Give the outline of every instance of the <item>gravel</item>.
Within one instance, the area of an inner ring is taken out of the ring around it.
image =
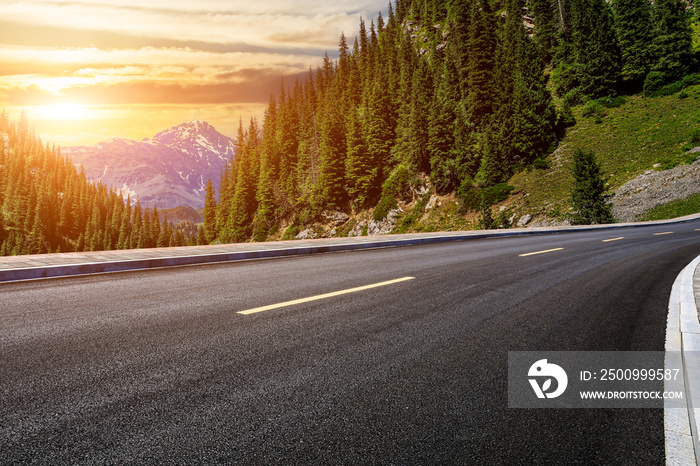
[[[689,165],[679,166],[669,170],[659,171],[649,170],[625,184],[616,191],[612,199],[613,206],[612,211],[615,218],[621,222],[631,222],[640,220],[641,216],[653,208],[700,193],[700,159]],[[691,150],[691,152],[700,152],[700,147]]]

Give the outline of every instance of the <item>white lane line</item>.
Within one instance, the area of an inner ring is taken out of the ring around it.
[[[656,236],[672,234],[674,233],[673,231],[669,231],[667,232],[655,233],[654,236]]]
[[[414,279],[416,277],[405,277],[397,279],[391,280],[363,286],[314,296],[284,302],[260,307],[236,312],[240,314],[246,315],[289,306],[328,298],[375,288],[390,285]]]
[[[613,238],[604,240],[601,242],[609,242],[616,241],[624,239],[624,237],[616,237],[618,238]]]
[[[520,254],[519,257],[524,257],[534,255],[541,254],[558,251],[565,249],[563,248],[554,248],[556,249],[552,249],[546,250],[533,252],[524,254]]]

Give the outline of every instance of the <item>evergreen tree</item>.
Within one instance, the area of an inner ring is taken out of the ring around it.
[[[357,111],[350,114],[348,121],[347,142],[346,177],[348,184],[347,190],[351,199],[355,202],[355,206],[359,208],[365,207],[367,202],[373,194],[376,194],[376,180],[378,168],[373,166],[363,128],[362,122]]]
[[[518,44],[518,60],[514,70],[513,111],[512,115],[513,121],[511,138],[512,148],[508,163],[515,164],[523,162],[530,163],[540,157],[546,157],[550,151],[554,149],[556,142],[556,113],[552,97],[547,87],[547,79],[544,73],[544,65],[537,57],[537,50],[535,45],[525,34],[522,30]]]
[[[160,219],[157,207],[155,205],[151,213],[151,233],[152,245],[149,247],[157,247],[157,243],[161,232],[161,226]]]
[[[467,67],[461,71],[465,76],[466,85],[462,87],[465,92],[465,104],[469,121],[479,128],[488,123],[488,118],[492,110],[492,98],[494,91],[493,71],[494,63],[494,55],[496,43],[494,18],[488,0],[474,0],[471,5],[471,27],[466,45]]]
[[[166,215],[165,215],[159,236],[157,242],[157,247],[166,247],[170,246],[171,236],[172,238],[172,233],[171,228]]]
[[[611,4],[614,15],[616,29],[621,55],[621,78],[631,92],[640,89],[646,75],[650,69],[652,63],[651,50],[652,31],[651,12],[651,5],[648,0],[614,0]]]
[[[573,0],[571,4],[572,40],[575,66],[574,64],[576,86],[583,95],[592,98],[614,94],[620,70],[620,54],[615,33],[613,14],[606,0]]]
[[[428,151],[429,129],[429,119],[431,103],[433,99],[433,83],[431,71],[427,61],[421,60],[417,69],[413,77],[413,83],[410,102],[411,102],[409,118],[409,143],[406,156],[408,164],[416,171],[428,172],[430,168],[430,156]]]
[[[554,57],[557,48],[560,26],[557,16],[558,12],[558,8],[554,6],[552,0],[531,0],[530,4],[533,10],[534,16],[534,37],[544,60],[548,62]]]
[[[663,73],[666,81],[670,82],[680,79],[693,69],[695,65],[694,55],[692,49],[692,37],[686,10],[687,4],[682,0],[655,0],[652,7],[652,19],[655,26],[652,44],[652,53],[654,61],[652,69]]]
[[[323,119],[320,130],[320,151],[321,165],[318,190],[318,196],[315,202],[316,209],[327,207],[334,208],[340,208],[346,200],[345,162],[347,146],[345,135],[345,125],[344,116],[339,104],[335,98],[334,87],[326,100],[323,113]]]
[[[577,149],[573,155],[573,166],[572,173],[574,182],[571,193],[572,203],[574,209],[573,224],[601,224],[614,222],[611,212],[610,196],[605,185],[605,180],[599,163],[593,151],[581,149]]]
[[[223,240],[229,242],[243,242],[251,235],[254,214],[257,208],[256,201],[256,186],[258,182],[259,159],[258,155],[258,129],[256,120],[252,118],[243,143],[239,142],[243,149],[237,158],[238,167],[235,193],[231,201],[230,215],[227,224],[222,232]]]
[[[207,241],[206,244],[212,243],[218,236],[218,228],[216,214],[217,207],[214,189],[211,180],[208,180],[205,193],[204,218],[204,224],[203,224],[205,235]]]
[[[202,225],[200,225],[198,229],[196,245],[206,245],[210,243],[207,241],[205,231]]]
[[[458,113],[457,107],[460,99],[459,79],[453,50],[448,42],[446,48],[441,77],[437,86],[430,110],[427,147],[430,159],[430,178],[438,193],[444,194],[458,188],[461,182],[461,177],[457,165],[457,153],[455,149],[456,142],[455,135]]]

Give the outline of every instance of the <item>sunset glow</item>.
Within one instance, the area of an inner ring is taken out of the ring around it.
[[[83,119],[87,117],[88,113],[85,107],[81,105],[72,103],[62,103],[58,104],[37,107],[34,112],[35,119],[56,120],[72,120]]]
[[[304,0],[256,2],[205,0],[195,3],[183,0],[121,1],[10,0],[3,3],[0,25],[0,107],[13,115],[27,113],[42,138],[64,145],[95,143],[113,135],[139,139],[192,118],[205,119],[227,135],[235,135],[239,120],[262,116],[271,94],[279,90],[284,76],[286,86],[292,86],[295,79],[320,65],[325,53],[335,57],[340,33],[353,38],[360,17],[370,20],[388,6],[384,1],[318,3]]]

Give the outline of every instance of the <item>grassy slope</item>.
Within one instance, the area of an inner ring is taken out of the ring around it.
[[[649,211],[643,219],[644,220],[661,220],[680,217],[700,212],[700,195],[694,195],[685,199],[672,202],[655,208]]]
[[[627,103],[618,108],[606,109],[602,122],[596,123],[594,118],[586,118],[581,115],[582,108],[573,109],[578,123],[569,130],[555,153],[551,157],[553,168],[517,174],[509,181],[519,192],[528,194],[522,201],[521,209],[532,214],[564,219],[570,208],[569,193],[572,181],[568,169],[573,151],[579,147],[593,150],[598,156],[604,170],[610,177],[610,185],[613,190],[643,172],[653,168],[655,164],[662,164],[658,169],[667,168],[688,162],[684,155],[692,146],[693,135],[700,129],[700,86],[692,86],[684,91],[689,97],[681,99],[678,94],[664,97],[648,98],[639,95],[627,97]]]

